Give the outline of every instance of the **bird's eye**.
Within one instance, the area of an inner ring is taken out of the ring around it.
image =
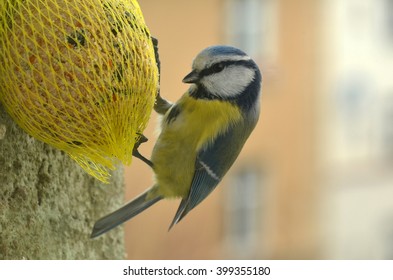
[[[213,72],[216,73],[221,72],[224,68],[225,67],[223,63],[219,63],[215,64],[212,68],[213,68]]]

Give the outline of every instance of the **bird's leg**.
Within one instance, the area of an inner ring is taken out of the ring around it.
[[[158,93],[156,97],[155,103],[154,106],[154,110],[159,114],[163,115],[172,107],[172,103],[169,102],[161,97],[159,93]]]
[[[160,73],[161,71],[160,66],[160,62],[158,48],[158,41],[155,37],[151,37],[152,43],[153,44],[156,63],[158,70],[158,85],[154,108],[155,111],[160,114],[165,114],[167,111],[172,105],[171,103],[164,99],[160,96]],[[139,137],[134,146],[132,153],[133,156],[141,160],[151,167],[152,169],[153,167],[153,163],[145,157],[139,153],[138,149],[141,144],[147,142],[148,140],[143,134],[139,133],[137,133]]]
[[[156,38],[152,37],[152,41],[154,49],[156,64],[158,69],[159,79],[159,86],[158,86],[156,98],[154,106],[154,110],[159,114],[160,114],[164,115],[172,105],[171,103],[161,97],[160,92],[160,73],[161,71],[160,66],[160,62],[158,48],[158,41]]]
[[[137,133],[139,137],[135,144],[133,148],[132,155],[137,158],[141,160],[151,167],[152,169],[153,167],[153,163],[145,157],[139,153],[138,149],[141,144],[146,142],[149,140],[143,134]]]

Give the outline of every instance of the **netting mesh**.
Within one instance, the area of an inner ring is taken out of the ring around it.
[[[11,116],[25,131],[34,137],[66,152],[83,167],[86,171],[104,182],[108,181],[109,171],[118,163],[131,164],[132,150],[139,133],[145,129],[153,106],[158,84],[158,75],[151,38],[136,0],[0,0],[0,99]]]

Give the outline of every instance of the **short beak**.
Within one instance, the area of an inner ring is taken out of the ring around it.
[[[185,83],[195,83],[200,80],[198,79],[200,78],[198,73],[194,70],[191,72],[183,78],[182,82]]]

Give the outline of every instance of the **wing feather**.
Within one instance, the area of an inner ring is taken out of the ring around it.
[[[195,171],[188,196],[182,200],[170,227],[179,222],[190,211],[206,198],[217,186],[229,169],[233,164],[241,150],[245,142],[249,136],[255,125],[245,126],[242,122],[229,127],[229,128],[226,132],[218,136],[212,143],[201,149],[197,156],[195,167]]]

